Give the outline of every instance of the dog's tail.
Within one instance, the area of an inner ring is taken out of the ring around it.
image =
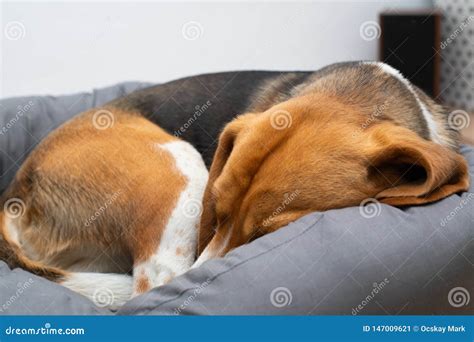
[[[3,210],[0,214],[0,260],[4,261],[11,269],[16,268],[21,268],[30,272],[36,275],[55,282],[60,282],[66,278],[67,273],[59,269],[53,267],[49,267],[29,259],[23,254],[20,248],[12,239],[8,234],[5,220],[6,216]]]
[[[38,276],[62,285],[91,299],[96,305],[113,309],[118,308],[131,298],[133,286],[132,277],[125,274],[99,273],[91,272],[68,272],[55,267],[52,267],[30,259],[25,255],[19,246],[9,234],[6,221],[7,217],[3,211],[0,211],[0,260],[6,262],[10,269],[19,268],[23,269]]]

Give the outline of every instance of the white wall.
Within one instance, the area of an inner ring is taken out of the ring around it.
[[[213,2],[209,3],[153,2],[138,3],[128,2],[84,2],[80,3],[44,2],[24,3],[16,1],[1,4],[1,80],[0,97],[33,94],[58,94],[86,90],[126,80],[137,80],[159,82],[193,74],[227,70],[258,69],[289,70],[304,69],[311,70],[336,61],[356,59],[375,59],[377,55],[377,40],[363,40],[359,31],[364,22],[378,19],[378,13],[385,8],[404,8],[431,7],[431,0],[405,0],[401,1],[273,2]],[[197,22],[197,39],[189,40],[182,34],[187,22]]]

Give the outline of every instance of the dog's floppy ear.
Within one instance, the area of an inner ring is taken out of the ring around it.
[[[454,193],[467,190],[469,186],[468,166],[464,158],[453,150],[420,137],[415,133],[405,128],[389,123],[374,126],[370,141],[372,146],[369,161],[369,178],[385,188],[374,197],[382,202],[393,205],[412,205],[432,202],[448,196]]]
[[[226,126],[219,139],[219,143],[209,173],[209,178],[203,198],[203,210],[200,225],[197,251],[199,256],[214,236],[217,227],[216,206],[216,196],[219,196],[219,205],[225,215],[230,215],[236,205],[240,204],[240,199],[250,185],[252,178],[260,166],[261,162],[275,147],[288,130],[277,130],[272,128],[270,118],[272,111],[258,114],[250,113],[240,116]],[[216,190],[221,190],[217,195]]]
[[[217,227],[216,208],[216,195],[214,187],[215,182],[223,172],[224,168],[228,162],[237,140],[243,140],[247,141],[250,134],[250,127],[251,123],[256,116],[253,112],[238,116],[238,117],[226,125],[220,136],[217,148],[210,168],[208,181],[203,198],[203,209],[200,222],[197,251],[199,256],[214,236]],[[228,195],[232,195],[232,189],[230,188],[226,191]],[[253,131],[254,135],[258,130],[254,129]],[[252,172],[249,168],[246,172]],[[238,156],[239,160],[243,158]]]
[[[215,203],[216,205],[215,195],[213,192],[213,187],[216,180],[221,173],[232,151],[236,137],[242,129],[244,124],[242,119],[237,119],[228,124],[224,129],[219,138],[219,142],[210,168],[208,180],[203,198],[203,208],[200,223],[198,239],[197,255],[200,255],[214,235],[217,222],[215,212]]]

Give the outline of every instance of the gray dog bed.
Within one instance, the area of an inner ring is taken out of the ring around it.
[[[205,314],[219,315],[236,314],[296,314],[300,315],[335,314],[467,314],[472,312],[474,245],[474,187],[471,180],[471,189],[467,192],[455,195],[433,204],[402,209],[375,203],[360,208],[356,207],[311,214],[277,231],[233,251],[223,258],[212,260],[162,286],[128,302],[118,313],[123,315],[142,314],[174,315]],[[56,97],[28,97],[0,100],[0,192],[4,190],[23,161],[36,144],[56,127],[79,112],[102,104],[134,90],[148,86],[143,83],[127,83],[87,93]],[[113,314],[100,306],[107,294],[98,294],[97,304],[67,289],[19,269],[11,270],[0,261],[0,314]],[[469,162],[472,176],[474,175],[474,148],[463,145],[462,152]]]

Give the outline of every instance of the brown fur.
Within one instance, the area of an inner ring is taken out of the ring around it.
[[[262,111],[243,115],[227,125],[221,135],[210,171],[209,180],[204,197],[204,209],[201,219],[198,254],[207,247],[213,256],[220,256],[232,249],[279,228],[310,212],[359,205],[364,199],[375,198],[384,203],[395,205],[411,205],[431,202],[468,188],[469,182],[466,161],[457,152],[457,137],[442,128],[441,133],[447,144],[443,146],[430,141],[429,131],[414,97],[397,79],[382,73],[378,68],[368,65],[358,68],[336,68],[317,72],[305,82],[292,89],[292,98],[274,103],[260,99],[248,109]],[[271,124],[273,116],[279,112],[289,113],[292,121],[288,128],[277,130]],[[429,107],[440,121],[442,108],[430,100]],[[372,115],[378,106],[383,106],[380,114]],[[285,196],[296,193],[290,200],[285,202]]]
[[[10,222],[19,230],[20,246],[15,244],[6,229],[3,218],[5,214],[0,214],[0,259],[6,259],[11,267],[22,267],[53,280],[59,280],[69,271],[88,271],[126,273],[131,271],[133,265],[147,259],[157,248],[162,232],[182,190],[188,182],[175,166],[173,157],[165,150],[156,150],[153,145],[178,140],[139,115],[113,108],[102,108],[113,113],[114,123],[112,127],[101,130],[93,126],[93,116],[97,109],[83,113],[50,134],[31,154],[18,172],[13,182],[3,197],[2,206],[9,198],[20,198],[25,204],[24,214]],[[104,208],[96,218],[90,219],[100,208]],[[143,280],[141,288],[148,289]]]
[[[137,292],[139,293],[143,293],[149,290],[151,286],[149,281],[145,274],[142,274],[138,276],[137,287]]]

